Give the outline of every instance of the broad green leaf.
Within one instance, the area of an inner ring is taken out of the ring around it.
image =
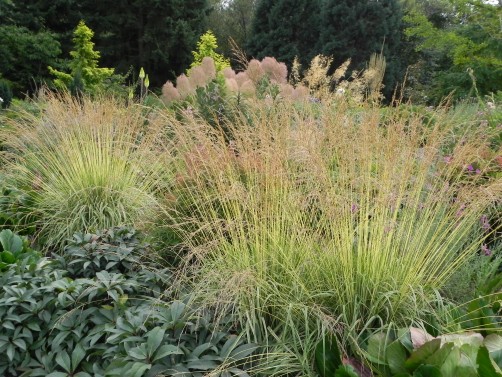
[[[34,331],[41,331],[41,329],[38,323],[36,322],[29,322],[27,325],[28,328]]]
[[[81,343],[77,343],[73,351],[72,350],[71,359],[72,371],[75,371],[82,360],[85,358],[86,354],[85,350],[83,348],[80,344]]]
[[[0,243],[2,246],[4,251],[9,251],[14,254],[20,253],[23,249],[23,243],[21,237],[15,234],[9,229],[6,229],[0,232]]]
[[[502,373],[500,369],[496,363],[491,358],[487,347],[483,346],[479,348],[476,360],[478,367],[478,372],[479,376],[484,377],[502,377]]]
[[[159,327],[155,327],[155,328],[151,330],[148,332],[147,343],[146,342],[147,348],[147,353],[148,357],[152,357],[155,352],[162,342],[164,338],[165,333],[165,329],[163,329]]]
[[[336,338],[334,335],[330,334],[325,337],[322,341],[317,344],[315,351],[315,364],[318,371],[322,377],[329,377],[334,376],[335,372],[340,366],[342,363],[341,357]]]
[[[191,357],[193,357],[200,358],[200,357],[203,353],[209,349],[213,348],[214,346],[213,344],[208,342],[200,345],[193,349],[194,350],[190,353]]]
[[[61,366],[66,372],[70,373],[72,372],[71,367],[71,362],[70,357],[66,351],[60,351],[62,352],[58,352],[55,359],[57,364]]]
[[[239,339],[238,338],[237,336],[233,335],[229,337],[229,338],[225,343],[221,349],[220,352],[221,357],[225,359],[229,357],[230,353],[237,343]]]
[[[12,330],[15,330],[15,328],[14,324],[10,321],[5,321],[2,323],[2,327]]]
[[[496,362],[499,367],[502,367],[502,336],[501,336],[497,334],[489,334],[484,340],[484,344],[488,350],[491,358]]]
[[[180,377],[190,377],[193,375],[192,374],[187,367],[181,364],[176,364],[165,372],[166,375]]]
[[[184,312],[185,312],[186,306],[183,302],[179,301],[174,301],[170,306],[171,317],[174,323],[180,320]]]
[[[440,349],[428,358],[427,357],[426,364],[427,364],[435,366],[440,367],[444,364],[445,360],[449,357],[449,355],[454,347],[454,343],[448,343],[444,345],[440,348]]]
[[[13,361],[15,353],[15,350],[13,345],[12,344],[8,344],[6,352],[7,356],[10,361]]]
[[[458,367],[460,363],[461,357],[460,348],[454,346],[448,356],[440,367],[440,369],[444,377],[461,377],[456,375],[459,373]]]
[[[131,365],[126,366],[123,371],[124,375],[124,377],[142,377],[146,371],[150,369],[152,366],[151,364],[147,364],[136,362],[135,362]]]
[[[69,374],[61,372],[53,372],[49,374],[45,377],[69,377]]]
[[[164,345],[159,348],[158,348],[153,357],[152,362],[159,360],[169,355],[178,354],[183,354],[183,351],[178,348],[177,346],[171,345]]]
[[[7,264],[12,264],[16,262],[16,258],[12,252],[8,251],[3,251],[1,252],[0,253],[0,259]]]
[[[215,369],[218,365],[217,363],[211,360],[197,359],[198,360],[189,361],[186,365],[189,369],[193,370],[197,370],[199,371],[201,370],[206,371]]]
[[[359,375],[351,365],[342,365],[335,371],[334,376],[335,377],[359,377]]]
[[[443,377],[443,376],[439,368],[435,366],[429,365],[421,365],[421,366],[417,368],[413,374],[413,377]]]
[[[426,343],[421,347],[414,351],[405,363],[405,366],[408,371],[412,372],[422,364],[441,347],[441,339],[435,339]]]
[[[146,351],[144,347],[139,346],[137,347],[131,348],[131,349],[127,351],[128,355],[138,360],[146,360],[148,356]]]
[[[259,348],[256,344],[245,344],[238,347],[231,351],[230,355],[230,359],[231,358],[235,360],[239,360],[244,358],[250,355],[254,352]]]
[[[407,356],[406,350],[399,340],[396,340],[387,347],[386,356],[387,363],[390,369],[393,374],[406,372],[405,363]]]
[[[26,343],[23,339],[17,338],[19,339],[15,339],[12,341],[16,346],[24,351],[26,351]]]
[[[476,366],[476,360],[479,348],[480,347],[475,345],[469,344],[463,344],[460,348],[461,355],[461,359],[459,365],[459,367],[471,369],[475,374]]]
[[[369,337],[368,342],[367,352],[370,357],[369,360],[374,363],[384,365],[386,364],[386,353],[387,347],[390,341],[389,337],[383,332],[380,332],[373,334]]]
[[[94,377],[89,374],[90,373],[83,372],[79,372],[75,374],[74,377]]]

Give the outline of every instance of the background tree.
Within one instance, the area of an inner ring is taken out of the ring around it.
[[[114,68],[98,68],[98,62],[100,57],[100,53],[94,50],[94,45],[92,38],[94,34],[92,30],[86,26],[81,20],[74,32],[74,49],[70,53],[72,59],[69,64],[70,73],[61,72],[49,66],[49,72],[57,78],[53,81],[58,88],[69,89],[74,93],[86,91],[87,92],[96,92],[103,88],[105,80],[111,78],[114,73]]]
[[[29,82],[49,79],[48,65],[60,70],[65,66],[55,58],[60,54],[67,56],[72,48],[72,32],[80,20],[84,20],[89,27],[94,31],[95,49],[101,52],[101,61],[104,66],[115,67],[117,72],[124,74],[132,69],[137,73],[142,66],[148,72],[152,86],[160,87],[167,79],[172,78],[186,69],[192,60],[191,51],[195,49],[199,36],[207,30],[207,17],[210,10],[209,0],[102,0],[98,2],[89,0],[0,0],[0,55],[5,58],[0,68],[4,78],[13,82],[19,94],[31,87]]]
[[[48,64],[57,64],[57,57],[61,52],[59,43],[53,33],[46,31],[33,32],[26,28],[14,25],[0,25],[0,72],[5,80],[10,82],[15,95],[19,96],[24,93],[33,91],[50,76],[47,67]]]
[[[32,91],[50,76],[46,64],[57,64],[57,57],[61,52],[60,45],[55,34],[40,26],[36,17],[30,14],[26,14],[16,1],[10,0],[0,0],[0,73],[3,77],[4,84],[9,83],[13,90],[15,95],[19,96],[26,92]],[[33,24],[37,26],[30,29]]]
[[[84,19],[95,32],[96,48],[102,52],[102,64],[106,66],[114,66],[119,73],[126,73],[132,66],[137,72],[142,66],[149,75],[152,87],[160,87],[168,79],[172,79],[185,70],[192,60],[191,51],[195,49],[197,40],[207,29],[207,17],[210,10],[209,0],[136,0],[132,1],[122,0],[103,0],[98,2],[85,0],[82,9]]]
[[[322,16],[319,50],[325,55],[334,56],[334,66],[338,66],[348,59],[352,59],[351,69],[363,69],[372,53],[383,52],[387,62],[387,66],[384,81],[384,91],[387,96],[391,95],[397,82],[402,78],[402,68],[400,63],[401,33],[401,20],[402,16],[401,7],[397,0],[383,0],[379,1],[359,0],[323,0],[321,12]]]
[[[257,2],[257,0],[211,0],[212,9],[208,21],[208,28],[213,31],[219,43],[218,51],[229,58],[232,54],[232,49],[228,39],[231,38],[236,42],[239,47],[245,47],[251,36],[251,30],[253,18]]]
[[[205,57],[209,57],[213,59],[216,68],[216,72],[220,72],[225,68],[230,66],[230,60],[222,55],[216,52],[218,45],[217,40],[212,31],[208,31],[200,37],[200,39],[197,44],[197,50],[192,52],[193,57],[193,61],[189,68],[193,68],[200,65]]]
[[[427,68],[416,73],[414,78],[418,82],[416,86],[422,85],[428,93],[427,101],[436,102],[453,91],[456,98],[460,98],[472,95],[482,95],[502,90],[502,30],[501,26],[502,12],[502,5],[488,3],[478,0],[454,0],[433,12],[427,2],[417,2],[414,7],[410,9],[405,18],[408,24],[406,34],[418,53],[417,63]]]
[[[261,59],[267,56],[273,57],[291,67],[293,61],[296,55],[305,67],[317,53],[316,47],[319,37],[319,31],[320,21],[319,17],[320,5],[320,0],[260,0],[257,5],[252,26],[252,35],[247,45],[247,52],[256,58]]]

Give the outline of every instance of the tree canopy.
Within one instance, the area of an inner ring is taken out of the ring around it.
[[[104,80],[111,77],[114,73],[114,68],[98,68],[98,62],[100,57],[100,53],[94,50],[94,45],[92,38],[94,34],[92,30],[86,26],[84,22],[80,21],[75,31],[73,40],[75,49],[70,52],[72,59],[69,64],[70,73],[61,72],[49,66],[49,72],[57,78],[53,81],[58,88],[69,89],[75,92],[82,91],[95,92],[103,84]]]
[[[132,69],[137,73],[142,66],[148,72],[153,86],[159,87],[167,80],[184,71],[192,61],[191,51],[195,49],[197,40],[207,29],[207,17],[210,11],[209,0],[132,0],[102,0],[98,2],[87,0],[38,0],[34,1],[12,0],[0,0],[0,54],[5,58],[0,64],[0,72],[4,78],[13,82],[20,91],[26,91],[33,80],[49,80],[48,65],[62,71],[69,64],[57,59],[60,55],[67,56],[73,47],[72,34],[79,21],[83,20],[94,32],[95,50],[101,52],[101,61],[104,66],[114,67],[118,73],[126,74]]]
[[[401,31],[401,7],[397,0],[383,0],[379,1],[363,0],[324,0],[321,9],[322,18],[319,50],[325,55],[333,56],[335,66],[342,64],[346,59],[351,59],[353,69],[362,69],[373,53],[383,52],[387,62],[387,67],[384,82],[386,95],[391,95],[396,83],[402,76],[402,68],[400,63]]]
[[[430,95],[435,101],[454,91],[456,97],[463,97],[474,94],[482,95],[502,89],[502,5],[489,4],[480,0],[457,0],[453,2],[442,3],[443,7],[430,8],[428,2],[418,3],[409,11],[405,18],[408,25],[406,34],[428,66],[432,68],[428,75],[431,85]]]
[[[433,104],[453,91],[457,98],[494,93],[502,90],[502,0],[169,0],[31,0],[0,0],[0,73],[4,86],[8,85],[17,96],[35,91],[43,83],[53,79],[48,66],[61,74],[59,80],[68,81],[66,75],[76,78],[73,32],[81,19],[93,33],[94,53],[99,54],[100,66],[113,67],[116,74],[134,73],[129,76],[132,81],[141,67],[148,73],[152,88],[159,88],[168,80],[172,80],[200,59],[192,54],[200,37],[210,29],[219,42],[218,48],[208,39],[212,51],[229,59],[231,52],[229,37],[245,50],[249,58],[273,57],[291,67],[295,56],[305,69],[315,55],[321,54],[333,57],[331,71],[350,58],[349,71],[365,69],[372,54],[383,52],[387,62],[384,83],[385,96],[389,98],[398,83],[403,82],[406,69],[409,98]]]
[[[318,52],[316,47],[319,37],[320,19],[319,15],[320,7],[320,0],[260,0],[257,5],[252,26],[252,35],[247,46],[248,52],[254,57],[261,59],[267,56],[274,57],[290,67],[296,55],[303,65],[307,65]]]

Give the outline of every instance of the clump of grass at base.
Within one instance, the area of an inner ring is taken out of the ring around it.
[[[121,225],[135,225],[141,227],[157,208],[155,193],[161,180],[159,154],[161,127],[154,122],[147,122],[139,106],[131,105],[127,107],[114,98],[75,98],[68,95],[46,94],[37,104],[41,110],[40,115],[25,114],[9,123],[10,130],[5,136],[5,145],[9,152],[5,157],[5,173],[13,185],[30,196],[28,212],[32,218],[36,219],[37,235],[42,243],[48,247],[62,243],[76,232],[89,232]]]
[[[305,320],[312,320],[311,329],[322,327],[337,332],[344,348],[356,351],[365,329],[390,324],[406,326],[438,315],[437,293],[453,273],[480,249],[484,236],[479,229],[479,219],[485,208],[501,191],[501,180],[481,182],[483,174],[468,176],[465,167],[484,145],[485,141],[475,129],[467,129],[461,140],[452,138],[451,127],[439,109],[435,126],[423,127],[420,118],[402,119],[389,117],[382,126],[378,109],[368,107],[355,114],[340,101],[336,106],[326,106],[314,116],[304,109],[300,111],[286,104],[271,108],[257,110],[251,122],[234,125],[230,144],[217,130],[196,119],[184,124],[172,122],[174,163],[179,169],[169,208],[171,230],[175,228],[192,251],[186,258],[184,278],[193,284],[194,294],[207,304],[220,308],[222,314],[230,309],[243,318],[265,318],[263,327],[257,319],[257,327],[276,330],[280,335],[295,320],[298,329],[305,328]],[[296,368],[304,375],[313,374],[302,355],[313,355],[314,337],[310,334],[304,350],[298,351]],[[283,338],[284,349],[292,349]]]

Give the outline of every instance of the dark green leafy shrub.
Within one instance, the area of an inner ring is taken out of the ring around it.
[[[246,375],[239,367],[245,365],[245,359],[257,349],[255,345],[243,343],[242,339],[229,333],[230,325],[213,326],[211,314],[198,314],[183,301],[162,302],[163,294],[169,283],[169,274],[165,271],[154,270],[151,263],[142,261],[148,250],[132,229],[119,228],[92,235],[77,235],[63,255],[53,258],[22,258],[9,266],[0,276],[0,376],[11,377],[24,375],[60,377],[69,376],[87,377],[122,376],[133,377],[164,375],[201,376],[208,371],[221,367],[221,376]],[[14,235],[5,241],[12,248],[19,248],[19,241]]]
[[[134,273],[138,270],[145,269],[146,266],[152,266],[154,261],[151,255],[148,255],[148,245],[143,242],[140,235],[133,229],[125,227],[120,228],[115,228],[92,234],[86,234],[80,233],[76,234],[64,251],[64,256],[54,256],[56,260],[60,263],[61,268],[64,268],[72,278],[91,278],[97,275],[96,273],[104,270],[115,273]],[[137,263],[142,262],[141,266]]]

